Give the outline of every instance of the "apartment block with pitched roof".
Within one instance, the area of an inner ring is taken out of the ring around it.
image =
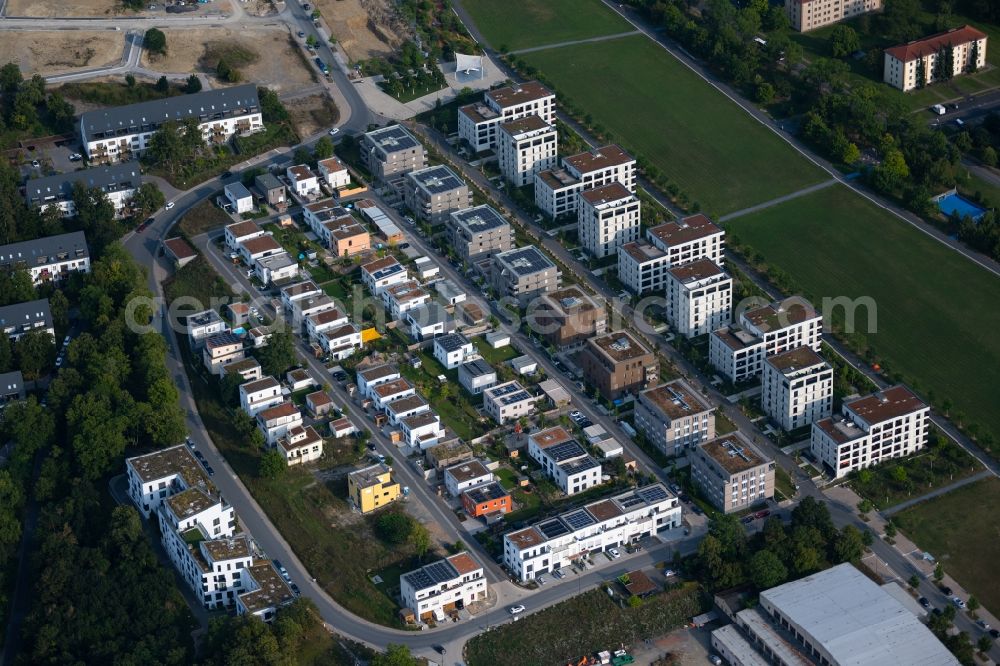
[[[539,171],[535,177],[535,202],[542,211],[552,218],[577,212],[579,203],[579,194],[588,190],[618,182],[634,195],[636,184],[636,160],[619,146],[610,144],[592,150],[562,158],[560,167]]]
[[[805,32],[855,17],[865,13],[879,11],[883,5],[883,0],[786,0],[785,9],[792,28],[801,32]]]
[[[886,49],[885,54],[883,78],[885,82],[905,92],[913,90],[934,82],[978,70],[985,67],[988,36],[972,26],[966,25],[916,41]],[[951,62],[946,61],[950,56]]]

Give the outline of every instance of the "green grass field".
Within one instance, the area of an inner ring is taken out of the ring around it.
[[[1000,613],[1000,579],[996,565],[996,545],[1000,535],[1000,514],[995,510],[1000,503],[1000,479],[988,478],[953,491],[940,497],[917,505],[898,514],[896,518],[904,532],[922,548],[928,551],[943,563],[944,569],[970,593],[975,595],[982,605],[993,613]]]
[[[604,6],[600,0],[503,0],[465,0],[463,4],[484,36],[495,49],[515,50],[629,31],[634,29],[627,21]]]
[[[559,93],[574,100],[621,141],[626,149],[639,152],[681,186],[708,214],[718,216],[787,194],[824,179],[822,171],[796,154],[794,150],[644,35],[525,54],[522,59],[539,69],[556,86]]]
[[[768,262],[790,274],[819,307],[823,297],[871,297],[877,305],[877,331],[868,335],[868,342],[889,367],[917,380],[920,389],[951,400],[956,411],[1000,435],[1000,412],[996,408],[996,368],[1000,366],[1000,347],[996,343],[995,331],[1000,327],[1000,280],[973,263],[906,224],[891,217],[839,185],[733,221],[728,226],[729,232],[760,251]],[[867,318],[862,308],[856,326],[864,332]]]

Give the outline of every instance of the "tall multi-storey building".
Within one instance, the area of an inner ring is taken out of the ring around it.
[[[831,416],[833,403],[833,368],[811,348],[803,346],[764,358],[761,403],[764,412],[774,420],[783,430],[789,431],[806,426],[818,420]]]
[[[438,165],[407,173],[404,178],[404,199],[406,204],[417,217],[432,224],[444,223],[453,212],[470,208],[472,201],[471,190],[463,179],[458,176],[447,166]]]
[[[532,297],[558,289],[560,285],[561,273],[553,262],[544,254],[534,246],[527,246],[492,255],[492,284],[498,296],[516,298],[524,307]]]
[[[615,182],[622,184],[629,192],[634,193],[636,161],[619,146],[611,144],[589,151],[563,158],[560,167],[541,171],[535,176],[535,202],[542,211],[553,218],[576,212],[579,204],[579,193]]]
[[[986,65],[987,35],[978,29],[966,25],[916,41],[886,49],[884,64],[884,82],[906,92],[934,82],[980,69]]]
[[[69,274],[75,272],[90,273],[90,259],[89,250],[84,233],[78,231],[0,246],[0,269],[7,271],[27,270],[35,286],[47,282],[59,282]]]
[[[558,348],[568,347],[581,344],[591,337],[604,335],[607,327],[607,316],[603,304],[599,304],[577,286],[573,285],[559,290],[543,294],[529,316],[529,325],[549,343]]]
[[[618,277],[633,293],[662,292],[666,286],[666,272],[670,267],[702,259],[708,259],[720,266],[724,266],[724,231],[703,214],[696,214],[679,220],[659,225],[646,231],[647,242],[641,241],[625,245],[618,254]]]
[[[212,144],[222,144],[237,134],[246,135],[263,130],[264,126],[256,84],[247,84],[230,88],[223,88],[122,106],[105,108],[83,113],[80,118],[81,140],[89,162],[112,162],[125,161],[137,157],[145,151],[153,135],[167,122],[179,122],[195,118],[204,140]]]
[[[768,459],[741,434],[737,431],[703,443],[695,447],[691,460],[691,480],[717,508],[726,513],[742,510],[765,501],[774,495],[775,463]]]
[[[588,339],[579,356],[578,360],[586,380],[608,400],[614,400],[629,392],[636,392],[657,381],[658,375],[658,363],[654,354],[628,332],[621,330]]]
[[[446,232],[449,244],[463,261],[474,263],[483,259],[487,259],[500,252],[505,252],[513,247],[513,233],[510,223],[489,205],[483,205],[452,212],[447,223]]]
[[[536,173],[550,168],[555,164],[558,150],[556,128],[535,115],[531,115],[501,124],[499,128],[497,147],[498,162],[501,173],[516,188],[532,183]]]
[[[711,364],[735,383],[750,380],[762,372],[763,361],[765,357],[802,346],[807,346],[816,351],[820,349],[822,330],[822,316],[802,297],[791,297],[784,300],[743,312],[740,316],[738,325],[724,327],[712,332],[710,337],[709,356]]]
[[[897,385],[868,396],[845,402],[842,408],[843,416],[839,418],[827,418],[813,423],[810,444],[811,451],[838,479],[852,471],[874,465],[891,458],[906,456],[922,448],[927,440],[930,408],[905,386]]]
[[[708,259],[701,259],[688,263],[674,266],[667,271],[666,290],[666,319],[681,335],[690,338],[706,334],[730,323],[732,314],[733,288],[733,279],[716,264]]]
[[[809,31],[866,13],[881,10],[884,0],[785,0],[785,9],[793,29],[802,32]]]
[[[141,184],[141,176],[138,162],[133,161],[120,164],[104,165],[70,173],[53,175],[29,180],[25,183],[25,196],[29,207],[37,208],[43,211],[50,207],[57,207],[64,216],[75,216],[75,205],[73,201],[73,188],[78,183],[86,187],[100,189],[114,208],[116,216],[120,217],[125,214],[133,196]]]
[[[360,143],[360,153],[362,161],[375,179],[381,182],[396,181],[407,173],[424,168],[428,162],[422,144],[402,125],[393,125],[364,133]]]
[[[617,181],[609,184],[581,192],[579,196],[578,213],[578,233],[581,244],[586,251],[596,258],[602,258],[611,254],[615,254],[622,245],[638,240],[641,221],[641,207],[638,198]]]
[[[648,439],[651,444],[670,456],[681,455],[684,451],[715,437],[715,418],[712,406],[684,380],[678,379],[662,385],[640,392],[635,405],[635,428]]]
[[[550,125],[555,124],[555,95],[543,85],[535,81],[531,81],[486,91],[483,102],[460,107],[458,114],[458,131],[460,138],[468,142],[475,152],[480,152],[497,147],[499,128],[501,124],[529,116],[537,116]]]

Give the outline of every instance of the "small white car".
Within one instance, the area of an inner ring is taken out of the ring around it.
[[[329,131],[329,136],[333,136],[339,133],[340,129],[336,127],[335,127],[330,130]]]
[[[607,552],[609,556],[613,559],[618,559],[621,555],[617,548],[610,548]]]
[[[519,604],[509,607],[509,613],[513,615],[519,614],[525,611],[525,607]]]
[[[171,201],[165,204],[164,208],[165,210],[169,210],[173,208],[175,206],[175,202]]]

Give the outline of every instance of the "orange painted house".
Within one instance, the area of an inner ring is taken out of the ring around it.
[[[509,494],[496,480],[464,491],[461,495],[461,501],[466,514],[471,517],[478,517],[495,512],[506,513],[512,509],[512,502]]]

